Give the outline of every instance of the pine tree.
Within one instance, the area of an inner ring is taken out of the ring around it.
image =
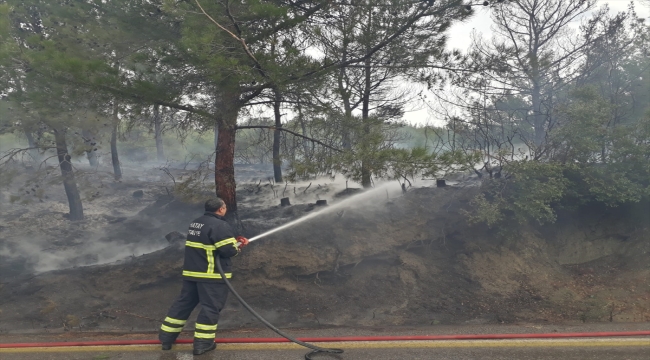
[[[274,89],[282,90],[293,84],[312,81],[334,70],[353,64],[362,64],[387,46],[403,40],[411,29],[420,22],[440,15],[440,8],[459,7],[463,2],[455,1],[404,3],[399,13],[384,12],[383,16],[396,18],[378,39],[344,61],[327,57],[308,56],[303,47],[289,40],[297,33],[310,31],[313,24],[341,7],[361,6],[353,2],[333,4],[324,0],[298,2],[277,0],[236,2],[199,0],[183,2],[136,0],[104,1],[84,0],[69,1],[10,0],[25,16],[35,12],[44,19],[43,25],[48,31],[48,38],[42,38],[26,60],[31,68],[57,81],[85,88],[94,93],[112,96],[120,104],[160,105],[192,113],[207,126],[217,125],[218,131],[215,166],[216,193],[226,201],[232,214],[236,215],[234,168],[235,133],[242,108],[261,98],[272,98]],[[292,60],[281,59],[277,53]]]

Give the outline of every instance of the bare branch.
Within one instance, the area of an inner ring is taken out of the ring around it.
[[[319,144],[325,147],[338,152],[344,152],[341,150],[333,147],[320,141],[306,136],[290,130],[283,128],[279,128],[274,126],[253,125],[249,126],[237,126],[236,128],[237,130],[244,129],[262,129],[277,130],[286,132],[291,134],[297,137],[303,138],[315,143]]]

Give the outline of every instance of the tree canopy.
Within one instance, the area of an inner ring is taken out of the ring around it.
[[[493,224],[514,217],[520,220],[553,221],[558,207],[596,202],[611,206],[643,200],[648,197],[648,115],[650,100],[648,27],[633,10],[613,15],[607,8],[596,9],[595,1],[533,0],[474,3],[458,0],[419,1],[405,0],[254,0],[250,1],[162,0],[5,0],[0,2],[0,133],[13,132],[25,137],[29,146],[6,154],[3,165],[26,153],[37,163],[56,156],[68,198],[78,217],[84,217],[70,156],[85,154],[93,167],[101,166],[95,154],[109,138],[114,179],[118,182],[122,174],[119,145],[135,129],[146,128],[156,139],[157,160],[165,161],[164,131],[176,131],[180,140],[188,133],[216,133],[207,153],[214,153],[214,192],[225,200],[235,217],[237,208],[234,166],[235,160],[272,157],[276,182],[337,173],[370,188],[376,179],[395,179],[409,183],[418,177],[438,177],[469,170],[482,179],[483,193],[477,198],[475,218]],[[449,29],[455,24],[472,20],[473,9],[480,5],[490,10],[495,32],[491,39],[476,37],[467,53],[448,50]],[[415,100],[429,107],[438,124],[409,132],[402,131],[404,112]],[[426,137],[424,144],[406,145],[413,134]]]

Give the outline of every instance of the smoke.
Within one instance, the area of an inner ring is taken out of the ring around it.
[[[40,199],[32,196],[27,203],[2,201],[0,216],[0,273],[7,269],[13,271],[23,267],[26,271],[41,272],[84,266],[110,263],[160,250],[169,245],[163,235],[173,231],[185,232],[190,221],[201,214],[201,204],[180,208],[175,205],[168,209],[153,209],[145,214],[139,213],[173,188],[174,184],[183,181],[194,169],[190,166],[185,169],[179,164],[173,164],[173,179],[160,170],[161,162],[142,163],[138,167],[126,163],[123,181],[115,182],[110,176],[110,169],[101,168],[93,170],[86,161],[74,165],[79,174],[78,183],[82,194],[86,220],[79,222],[70,222],[62,216],[68,212],[67,201],[62,184],[56,180],[43,185],[44,191]],[[351,194],[362,190],[357,185],[347,181],[343,176],[321,178],[293,183],[276,184],[272,180],[270,168],[255,166],[236,166],[240,215],[248,222],[256,224],[258,229],[267,229],[305,215],[339,212],[358,207],[386,206],[387,202],[401,195],[402,189],[398,181],[376,182],[374,188],[352,198],[334,196],[347,189]],[[285,211],[278,211],[281,197],[288,197],[293,205],[312,204],[319,200],[327,200],[330,206],[303,213],[300,207],[292,210],[288,219]],[[3,199],[18,190],[21,185],[15,184],[2,194]],[[413,186],[427,186],[433,182],[412,179]],[[134,198],[132,193],[136,190],[144,190],[144,199]],[[213,186],[208,178],[206,188]]]
[[[35,236],[31,237],[22,236],[13,238],[0,246],[0,259],[13,260],[16,265],[24,266],[26,270],[38,273],[55,270],[84,266],[110,263],[130,257],[137,256],[159,250],[167,246],[167,241],[163,238],[157,238],[145,239],[141,242],[131,243],[122,243],[110,238],[111,235],[99,230],[93,233],[85,232],[81,238],[70,238],[60,242],[54,243],[46,236],[39,237]]]
[[[25,189],[25,179],[34,174],[25,169],[13,183],[0,194],[2,201],[0,215],[0,278],[21,272],[41,272],[83,266],[109,263],[159,250],[169,245],[163,235],[173,231],[185,231],[185,218],[189,220],[198,214],[188,211],[179,210],[160,219],[150,215],[139,215],[140,211],[153,204],[160,194],[167,194],[161,187],[163,177],[158,169],[132,168],[121,182],[115,182],[105,168],[94,171],[75,164],[77,172],[77,183],[82,199],[85,216],[84,221],[72,222],[64,217],[68,210],[67,199],[56,168],[51,169],[52,174],[48,181],[41,181],[36,191],[43,191],[37,196],[31,191],[32,185]],[[135,190],[144,190],[145,197],[137,198],[132,195]]]

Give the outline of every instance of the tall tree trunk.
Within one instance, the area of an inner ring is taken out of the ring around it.
[[[39,152],[38,145],[34,138],[32,131],[25,126],[23,128],[26,138],[28,142],[28,147],[30,147],[29,154],[33,161],[39,163],[42,159],[42,158]],[[16,87],[16,91],[19,98],[22,98],[23,92],[22,82],[19,76],[15,76],[17,77],[13,77]]]
[[[534,137],[534,143],[536,148],[536,152],[540,151],[542,146],[545,142],[546,134],[545,124],[546,122],[541,110],[541,93],[540,89],[535,85],[532,90],[532,103],[533,111]]]
[[[372,173],[368,161],[367,156],[369,156],[369,149],[367,149],[368,145],[370,130],[369,108],[370,104],[370,95],[372,83],[371,82],[371,60],[367,59],[364,63],[365,81],[362,110],[362,125],[364,149],[362,151],[364,154],[361,160],[362,164],[361,172],[362,178],[362,185],[364,188],[368,188],[372,187],[371,177]]]
[[[68,200],[70,213],[69,220],[83,220],[84,218],[83,208],[79,192],[77,186],[72,165],[70,161],[71,157],[68,153],[65,132],[60,130],[54,130],[56,148],[65,191]]]
[[[273,145],[273,166],[275,182],[278,183],[283,183],[282,168],[282,162],[280,156],[281,134],[281,130],[282,126],[280,109],[282,98],[280,91],[276,88],[273,89],[274,95],[274,109],[275,125]]]
[[[218,125],[218,136],[216,149],[215,166],[215,179],[216,195],[222,199],[226,204],[228,208],[227,219],[231,224],[239,227],[237,209],[235,176],[234,167],[235,141],[237,118],[241,105],[238,94],[232,92],[223,95],[219,107],[221,111],[216,121]]]
[[[235,127],[220,126],[218,143],[216,151],[215,168],[215,175],[216,195],[226,203],[228,210],[227,219],[232,225],[236,225],[237,214],[236,187],[234,172],[234,161],[235,139],[236,131]]]
[[[113,125],[110,144],[111,146],[111,155],[112,163],[114,171],[114,176],[115,180],[120,180],[122,177],[122,172],[118,154],[117,147],[117,141],[119,121],[119,108],[117,103],[115,100],[113,107]]]
[[[349,131],[347,131],[351,121],[353,121],[352,113],[351,96],[350,91],[346,87],[344,80],[346,76],[345,67],[341,67],[338,76],[338,85],[344,107],[344,120],[342,126],[342,148],[345,150],[351,150],[352,146]],[[347,50],[348,40],[346,35],[343,39],[342,57],[341,62],[345,63],[347,60]]]
[[[300,103],[298,103],[297,107],[299,116],[298,117],[299,122],[301,127],[302,133],[303,136],[308,137],[306,126],[303,115],[302,111],[302,107]],[[310,141],[305,138],[301,141],[303,141],[303,146],[305,157],[308,158],[310,157]]]
[[[96,151],[95,151],[97,143],[95,142],[97,141],[94,135],[91,131],[87,130],[82,130],[82,135],[84,139],[84,144],[86,148],[86,152],[87,158],[91,167],[97,167],[99,164]]]
[[[273,87],[273,96],[274,94],[273,102],[275,126],[273,137],[272,154],[272,159],[275,183],[283,183],[282,174],[282,162],[280,156],[281,130],[282,126],[280,108],[282,100],[282,96],[280,91],[277,87]],[[276,56],[276,50],[277,36],[274,34],[270,50],[272,58]]]
[[[160,113],[160,106],[155,104],[154,109],[154,123],[155,137],[157,153],[157,160],[160,162],[165,161],[163,146],[162,129],[162,121]]]
[[[533,110],[534,138],[535,151],[536,153],[540,152],[543,145],[546,139],[546,120],[542,112],[542,98],[541,79],[541,75],[538,56],[537,48],[536,45],[530,55],[531,77],[532,86],[531,97]]]
[[[215,121],[214,126],[214,147],[215,151],[216,151],[218,144],[219,129],[219,125],[217,121]]]
[[[40,162],[41,158],[36,141],[34,139],[33,133],[25,128],[24,132],[28,142],[28,147],[30,148],[29,153],[30,156],[34,162]]]

